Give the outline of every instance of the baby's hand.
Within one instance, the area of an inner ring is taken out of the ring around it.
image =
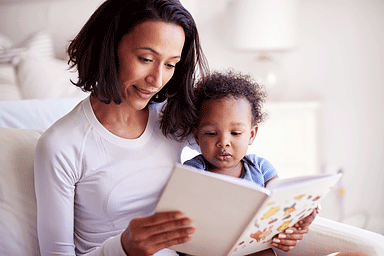
[[[304,236],[304,234],[308,233],[309,229],[305,229],[299,230],[295,227],[293,226],[280,233],[275,237],[274,237],[272,241],[272,245],[276,248],[284,251],[287,252],[294,248],[300,240],[302,240]]]
[[[302,240],[305,234],[309,233],[309,227],[315,218],[318,213],[319,215],[321,207],[319,205],[311,214],[294,225],[294,226],[287,229],[283,232],[277,235],[272,241],[272,245],[276,248],[287,252],[294,248],[300,240]]]
[[[320,212],[321,211],[321,207],[320,205],[316,208],[315,208],[311,214],[294,225],[298,230],[301,230],[308,229],[311,224],[315,218]]]

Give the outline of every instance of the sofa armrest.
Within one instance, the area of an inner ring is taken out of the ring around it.
[[[278,256],[289,255],[293,255],[298,256],[303,255],[310,255],[314,256],[319,255],[325,255],[336,252],[355,251],[360,251],[373,256],[378,255],[384,255],[384,236],[380,234],[327,219],[318,216],[311,225],[309,233],[305,235],[303,240],[299,242],[297,246],[289,252],[277,251]]]

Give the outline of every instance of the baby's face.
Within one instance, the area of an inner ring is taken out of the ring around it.
[[[201,111],[201,116],[199,126],[195,132],[195,136],[204,157],[213,167],[212,171],[233,176],[237,176],[241,171],[242,165],[240,161],[246,153],[249,145],[252,144],[257,132],[257,127],[252,125],[252,118],[251,107],[248,101],[244,99],[225,98],[223,99],[206,101],[202,106]],[[231,175],[235,173],[237,175]]]

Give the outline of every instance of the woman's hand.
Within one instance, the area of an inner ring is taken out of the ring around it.
[[[321,206],[320,208],[320,204],[311,214],[294,225],[294,226],[287,229],[283,232],[274,237],[272,241],[272,245],[276,248],[284,251],[287,252],[294,248],[300,240],[302,240],[305,234],[309,233],[309,227],[315,218],[320,212]]]
[[[143,256],[151,255],[162,249],[178,244],[185,243],[191,239],[191,234],[195,233],[195,228],[191,227],[192,221],[186,217],[183,213],[176,211],[166,212],[155,213],[154,215],[132,219],[128,227],[122,234],[121,241],[123,248],[128,255]]]

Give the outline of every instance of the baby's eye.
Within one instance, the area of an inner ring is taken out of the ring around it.
[[[205,134],[209,136],[213,136],[217,134],[216,132],[206,132]]]
[[[230,134],[237,136],[243,134],[240,132],[233,132]]]

